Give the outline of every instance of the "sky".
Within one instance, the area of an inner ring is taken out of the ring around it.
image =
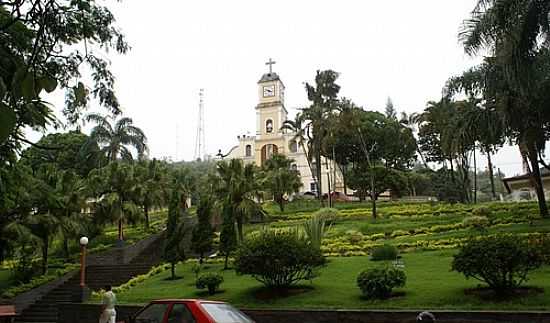
[[[194,156],[198,119],[199,89],[204,88],[205,128],[206,152],[213,155],[220,149],[225,152],[237,143],[237,135],[255,134],[255,106],[258,102],[257,82],[268,69],[265,63],[270,57],[277,62],[273,67],[286,86],[285,101],[290,117],[308,104],[304,84],[313,80],[316,70],[332,69],[340,73],[341,94],[368,110],[382,111],[389,96],[397,111],[409,113],[422,111],[429,100],[440,100],[442,87],[447,79],[478,63],[480,59],[467,56],[457,39],[461,24],[469,15],[476,1],[427,0],[341,1],[310,0],[246,1],[215,1],[128,0],[120,2],[106,0],[133,49],[124,56],[109,54],[111,69],[116,77],[116,91],[125,115],[133,118],[135,124],[143,129],[148,137],[151,157],[191,160]],[[508,175],[521,174],[521,164],[517,147],[503,147],[493,162]],[[61,110],[64,95],[56,92],[51,101]],[[485,169],[485,159],[481,156],[479,169]]]

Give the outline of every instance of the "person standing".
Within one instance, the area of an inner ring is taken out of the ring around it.
[[[116,323],[116,312],[115,308],[116,302],[116,296],[112,290],[112,286],[108,285],[104,287],[106,291],[104,294],[102,302],[102,312],[100,316],[99,323]]]

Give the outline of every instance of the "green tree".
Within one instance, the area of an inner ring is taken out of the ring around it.
[[[166,200],[168,185],[168,169],[164,163],[155,159],[151,160],[143,160],[134,166],[134,169],[136,177],[136,204],[140,205],[143,211],[145,220],[145,227],[149,229],[149,211],[154,207],[162,207]]]
[[[292,169],[293,160],[279,154],[275,154],[271,159],[267,160],[263,167],[262,187],[268,191],[273,196],[274,200],[279,206],[281,212],[284,211],[284,205],[286,201],[285,195],[287,196],[298,192],[302,184],[300,176],[297,170]]]
[[[125,223],[132,223],[136,222],[142,218],[142,211],[135,203],[135,198],[137,183],[133,166],[127,163],[115,161],[102,168],[92,170],[88,179],[89,185],[96,199],[95,206],[95,215],[100,222],[113,222],[118,224],[118,239],[120,244],[124,239],[124,232],[123,228]]]
[[[133,119],[126,117],[118,119],[113,125],[109,122],[111,117],[93,113],[86,115],[85,120],[97,124],[91,131],[90,138],[92,143],[94,142],[101,147],[101,150],[110,161],[114,161],[120,158],[127,160],[133,160],[132,154],[127,145],[135,148],[138,154],[138,158],[142,158],[147,150],[147,139],[143,131],[139,128],[133,125]]]
[[[99,151],[99,147],[94,144],[86,145],[90,137],[78,131],[70,131],[65,133],[59,133],[49,134],[41,138],[34,147],[32,146],[24,151],[21,156],[21,160],[30,166],[35,171],[45,164],[55,164],[59,169],[66,170],[71,170],[80,176],[85,177],[93,168],[97,168],[101,161],[101,157]]]
[[[308,165],[312,178],[315,183],[316,187],[320,187],[320,184],[317,179],[317,173],[312,163],[313,159],[313,150],[311,145],[313,141],[308,141],[307,132],[308,134],[309,129],[306,125],[306,120],[304,114],[300,113],[297,113],[294,120],[290,119],[284,121],[283,125],[281,128],[282,131],[288,130],[294,133],[292,140],[296,142],[305,154]]]
[[[305,84],[308,99],[311,103],[309,107],[302,109],[302,114],[304,122],[303,126],[305,127],[304,133],[306,134],[308,142],[310,142],[309,147],[312,151],[312,155],[315,162],[313,168],[316,174],[317,184],[317,192],[319,200],[322,201],[322,187],[321,170],[322,162],[321,158],[323,141],[327,137],[329,125],[328,122],[329,118],[337,108],[338,104],[338,95],[340,87],[336,82],[339,75],[336,71],[329,70],[317,71],[314,85],[307,83]]]
[[[225,257],[224,266],[224,270],[228,270],[228,259],[231,254],[236,250],[237,246],[237,237],[235,227],[235,221],[234,214],[231,203],[227,200],[222,202],[222,213],[223,221],[220,236],[220,253]]]
[[[76,123],[92,98],[96,99],[99,104],[115,114],[120,113],[120,107],[114,92],[114,77],[109,69],[110,64],[105,56],[95,53],[112,50],[124,55],[129,48],[121,32],[115,25],[115,17],[107,7],[99,4],[94,0],[61,0],[55,1],[38,0],[34,1],[2,1],[0,8],[0,55],[2,59],[0,63],[0,140],[0,162],[14,158],[22,143],[32,143],[25,138],[25,128],[44,130],[49,125],[59,125],[52,108],[43,98],[45,92],[49,93],[59,89],[66,90],[66,105],[62,113],[71,124]]]
[[[178,190],[174,189],[169,203],[168,218],[166,233],[166,238],[163,250],[163,258],[171,264],[171,279],[176,280],[176,274],[175,267],[178,262],[185,260],[185,252],[183,244],[185,231],[184,230],[183,213],[180,204],[180,194]]]
[[[191,246],[193,251],[199,254],[199,263],[203,264],[204,254],[212,249],[213,239],[214,234],[213,229],[211,225],[211,215],[213,207],[213,201],[208,197],[203,197],[199,202],[197,209],[198,224],[193,228],[192,236],[191,241]]]
[[[238,159],[233,159],[228,162],[223,161],[218,163],[218,177],[220,181],[220,185],[218,193],[220,200],[228,199],[227,202],[231,204],[229,209],[233,214],[233,218],[236,222],[239,241],[243,241],[243,225],[251,218],[263,214],[263,211],[260,204],[256,202],[255,196],[258,191],[258,173],[253,164],[244,164],[242,160]]]
[[[541,217],[548,217],[548,212],[539,167],[540,152],[544,151],[550,114],[547,108],[550,101],[550,82],[547,76],[550,69],[549,46],[550,30],[548,22],[550,11],[549,1],[529,0],[522,1],[514,0],[479,0],[469,19],[465,21],[460,37],[466,52],[471,55],[488,52],[493,73],[489,76],[487,86],[494,91],[496,100],[496,109],[504,116],[506,132],[510,140],[525,148],[531,167],[534,185],[537,195]]]
[[[406,185],[401,172],[411,166],[415,158],[416,142],[411,132],[396,120],[388,118],[381,113],[357,109],[353,121],[353,125],[348,132],[347,138],[354,136],[359,140],[359,155],[354,154],[353,168],[348,173],[346,183],[352,188],[357,190],[360,197],[369,196],[373,204],[372,215],[376,219],[376,201],[381,193],[392,187],[394,192],[402,190]]]

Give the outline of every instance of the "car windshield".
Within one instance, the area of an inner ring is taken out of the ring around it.
[[[218,303],[201,303],[203,307],[212,318],[218,323],[252,323],[254,322],[243,313],[228,304]]]

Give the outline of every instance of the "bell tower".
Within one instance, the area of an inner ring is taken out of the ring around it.
[[[282,133],[280,129],[283,123],[287,118],[287,112],[284,106],[284,93],[285,87],[277,73],[273,72],[273,66],[276,62],[271,59],[265,64],[269,66],[269,72],[265,73],[258,82],[258,91],[259,103],[256,107],[257,123],[257,135],[264,138],[278,135]]]

